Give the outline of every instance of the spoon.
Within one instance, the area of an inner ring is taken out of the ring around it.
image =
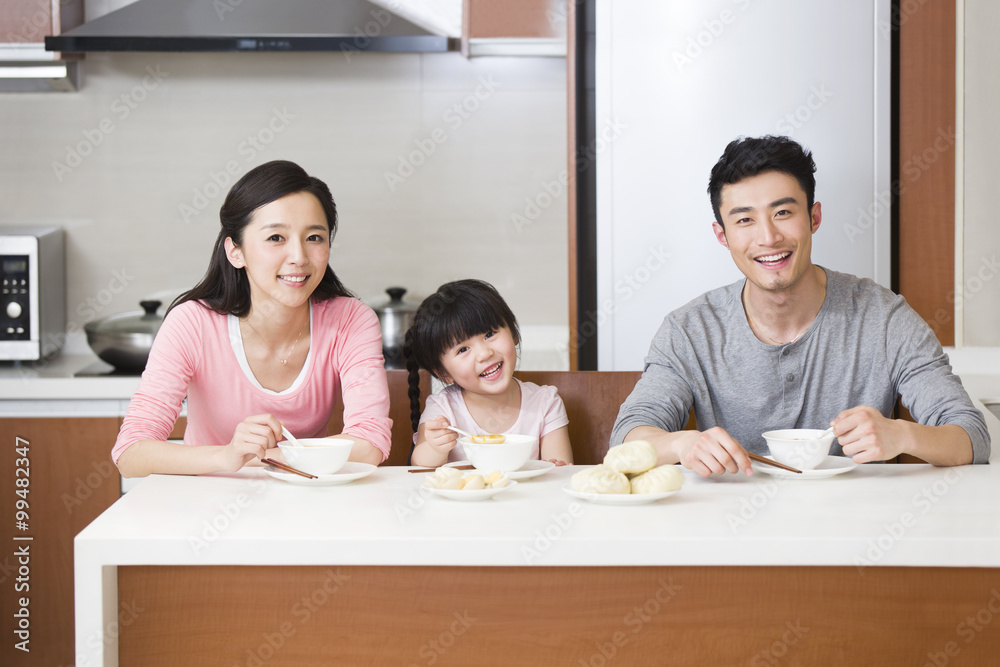
[[[285,438],[295,446],[303,446],[287,429],[282,423],[282,433]]]
[[[816,435],[815,440],[821,440],[832,434],[833,434],[833,428],[831,425],[831,427],[827,429],[817,436]]]
[[[448,425],[446,428],[454,431],[459,434],[471,439],[472,435],[465,431],[456,427]]]

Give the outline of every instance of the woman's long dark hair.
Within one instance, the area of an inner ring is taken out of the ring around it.
[[[242,317],[250,312],[251,302],[250,289],[245,269],[237,269],[228,260],[225,245],[226,238],[231,238],[235,246],[242,246],[245,229],[257,209],[290,194],[306,191],[316,197],[324,211],[329,231],[329,241],[331,245],[337,229],[337,216],[336,207],[328,186],[320,179],[310,176],[298,165],[289,161],[275,160],[256,167],[243,176],[230,190],[220,210],[221,229],[217,238],[206,274],[196,286],[177,297],[167,311],[187,301],[200,301],[213,311]],[[313,301],[317,302],[340,296],[355,296],[343,285],[328,264],[321,281],[312,294]]]
[[[408,374],[408,394],[411,406],[411,422],[414,433],[418,429],[420,414],[419,369],[424,368],[439,380],[445,372],[441,360],[442,354],[458,342],[505,327],[510,330],[515,345],[520,343],[519,329],[515,316],[495,288],[486,281],[467,279],[444,284],[418,307],[412,326],[406,333],[403,350]]]

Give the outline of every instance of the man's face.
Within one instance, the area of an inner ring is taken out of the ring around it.
[[[780,172],[770,171],[722,187],[720,212],[725,228],[714,221],[713,226],[718,241],[729,249],[736,265],[752,284],[765,291],[779,291],[788,289],[796,285],[811,267],[811,236],[819,227],[821,220],[821,210],[818,202],[809,210],[805,193],[794,177]]]

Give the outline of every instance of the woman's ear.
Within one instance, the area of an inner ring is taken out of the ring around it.
[[[225,242],[226,256],[230,263],[237,269],[244,268],[245,264],[241,249],[233,242],[231,237],[226,237]]]

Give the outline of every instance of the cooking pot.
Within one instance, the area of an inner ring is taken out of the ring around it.
[[[419,303],[407,302],[402,299],[407,290],[401,287],[391,287],[385,290],[390,297],[389,301],[378,305],[372,306],[379,319],[383,342],[383,355],[386,369],[405,369],[405,363],[403,355],[403,346],[406,332],[412,324]]]
[[[145,312],[126,312],[87,323],[85,327],[88,343],[94,352],[104,361],[114,366],[119,370],[140,372],[144,370],[154,338],[163,320],[162,316],[156,313],[162,302],[157,300],[144,300],[139,303]]]

